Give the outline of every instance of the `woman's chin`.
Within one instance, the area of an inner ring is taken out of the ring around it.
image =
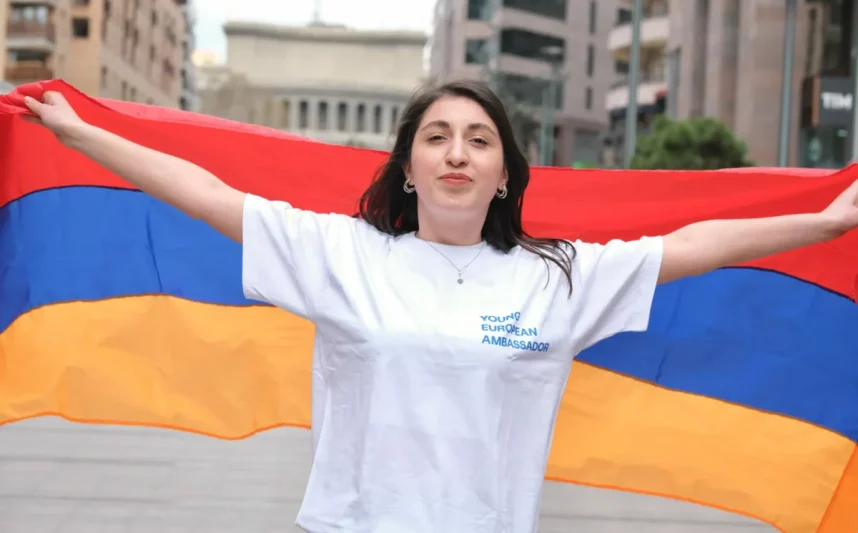
[[[424,202],[424,206],[430,211],[439,213],[449,217],[450,216],[470,218],[476,216],[484,217],[488,207],[488,203],[483,202],[478,195],[470,194],[439,194],[435,196],[428,202]]]

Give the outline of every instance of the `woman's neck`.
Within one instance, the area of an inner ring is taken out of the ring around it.
[[[416,237],[427,241],[445,245],[462,246],[469,246],[478,244],[482,242],[482,229],[484,222],[484,217],[477,220],[468,220],[449,218],[443,221],[425,215],[418,212],[418,219],[419,229],[416,233]]]

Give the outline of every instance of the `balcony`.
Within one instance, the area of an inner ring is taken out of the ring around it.
[[[639,79],[637,95],[637,105],[641,107],[655,104],[658,98],[667,91],[667,83],[663,69],[659,69],[652,72],[641,72]],[[629,92],[628,79],[624,78],[614,82],[606,95],[605,104],[606,109],[608,113],[627,108],[629,101]]]
[[[12,8],[22,7],[29,6],[42,6],[52,8],[56,8],[59,0],[12,0],[10,3]]]
[[[667,45],[669,34],[669,19],[667,15],[644,18],[641,23],[640,41],[642,50],[653,49],[664,49]],[[608,35],[608,47],[616,59],[627,60],[629,56],[632,42],[632,24],[628,23],[614,27]]]
[[[56,34],[54,25],[50,22],[24,21],[19,20],[17,21],[9,21],[7,27],[7,34],[6,47],[11,50],[16,50],[23,49],[53,52],[56,46]]]
[[[19,63],[8,63],[4,71],[4,78],[11,83],[16,84],[21,84],[52,79],[54,79],[53,70],[43,63],[37,62],[21,62]]]

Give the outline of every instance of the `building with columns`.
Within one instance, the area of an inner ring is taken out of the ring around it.
[[[282,129],[323,142],[388,150],[392,145],[392,132],[403,108],[413,93],[424,83],[423,58],[427,36],[418,32],[390,31],[363,31],[340,26],[314,24],[304,27],[287,27],[245,22],[228,22],[224,28],[227,39],[227,61],[223,64],[198,65],[201,112],[224,118]]]

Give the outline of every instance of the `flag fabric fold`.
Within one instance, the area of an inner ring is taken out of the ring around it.
[[[45,89],[62,92],[85,120],[147,146],[198,163],[234,187],[319,212],[354,213],[357,199],[387,155],[381,152],[327,145],[275,130],[174,110],[90,98],[57,80],[27,85],[0,97],[0,424],[51,414],[79,422],[144,425],[194,432],[224,439],[239,439],[277,426],[309,427],[313,324],[283,311],[246,300],[241,293],[241,248],[202,223],[142,193],[90,161],[59,144],[48,131],[21,119],[24,94],[39,97]],[[858,232],[836,240],[658,287],[648,332],[614,336],[581,353],[574,364],[560,410],[546,475],[548,479],[682,499],[757,518],[787,533],[857,533],[858,527]],[[858,176],[858,166],[835,172],[769,169],[705,172],[535,169],[524,203],[525,228],[532,234],[603,242],[666,233],[696,220],[768,216],[821,209]]]

